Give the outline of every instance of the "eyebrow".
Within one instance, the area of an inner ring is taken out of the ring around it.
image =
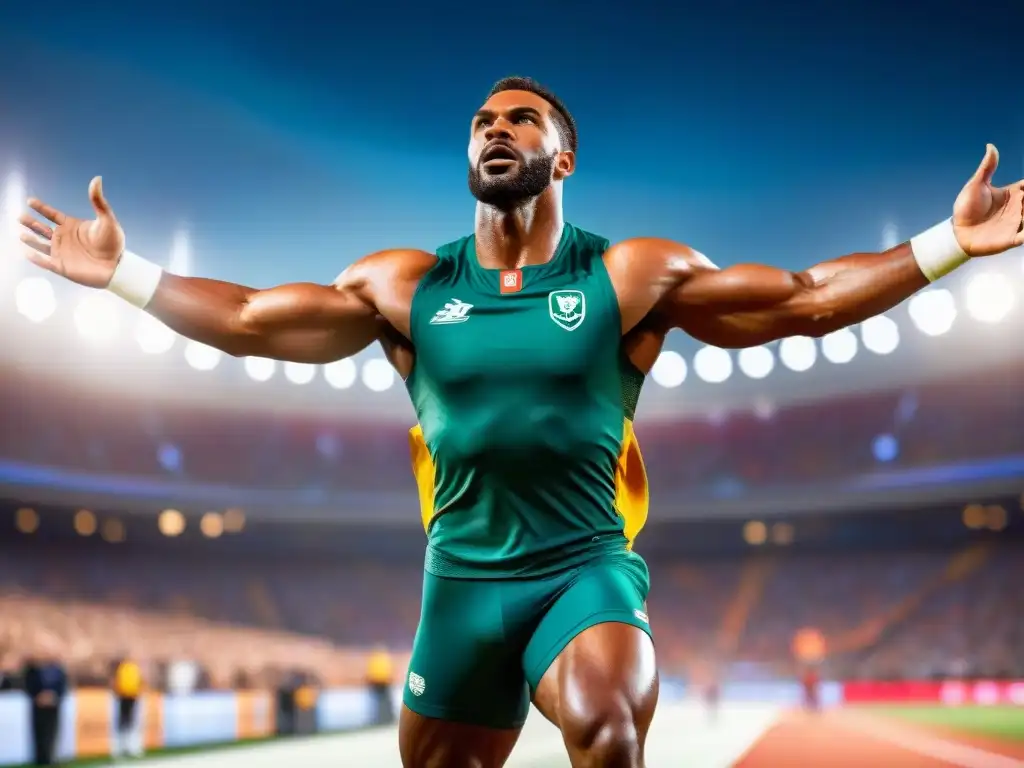
[[[511,109],[508,113],[510,120],[520,116],[534,116],[540,118],[542,117],[541,113],[535,108],[522,106]],[[497,117],[497,113],[492,110],[486,109],[480,109],[474,114],[473,122],[482,119],[488,119],[492,120]]]

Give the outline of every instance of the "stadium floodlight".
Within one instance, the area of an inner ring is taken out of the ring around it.
[[[858,342],[855,334],[849,328],[844,328],[826,335],[822,339],[821,344],[823,356],[830,362],[834,364],[845,364],[849,362],[855,357],[858,347]]]
[[[0,222],[2,222],[2,236],[5,248],[18,242],[21,227],[18,218],[23,208],[26,195],[26,187],[23,175],[18,171],[13,171],[7,175],[4,185],[2,200],[0,200]]]
[[[244,363],[245,370],[251,379],[258,382],[264,382],[268,381],[273,377],[276,370],[276,361],[272,359],[259,357],[246,357]]]
[[[868,319],[861,324],[861,339],[865,348],[878,355],[886,355],[892,353],[899,345],[899,329],[895,321],[884,315],[880,315]]]
[[[339,389],[347,389],[354,385],[358,373],[357,368],[353,360],[349,359],[342,359],[324,366],[323,370],[325,379],[332,388]]]
[[[1004,319],[1012,311],[1015,301],[1013,290],[1005,276],[992,272],[982,272],[972,277],[965,287],[965,305],[969,314],[977,320],[984,323],[995,323]]]
[[[660,353],[653,366],[651,372],[652,379],[659,385],[666,388],[674,388],[680,386],[685,380],[687,373],[686,361],[679,353],[671,350],[666,350]]]
[[[693,360],[693,368],[698,377],[709,383],[723,383],[732,375],[733,369],[732,357],[727,350],[711,346],[705,346],[696,353]]]
[[[369,360],[363,365],[361,375],[363,384],[373,392],[384,392],[393,385],[395,373],[393,367],[383,358],[374,358]]]
[[[908,312],[912,322],[925,335],[934,337],[947,333],[953,326],[957,313],[955,299],[949,290],[942,288],[937,288],[924,291],[912,297],[908,304]]]
[[[105,343],[111,341],[117,333],[120,307],[117,299],[113,294],[103,291],[95,291],[87,294],[79,301],[74,313],[74,322],[80,335],[88,341],[95,343]]]
[[[292,383],[298,385],[305,385],[312,381],[315,375],[316,369],[314,365],[294,362],[288,362],[284,364],[284,373],[287,380]]]
[[[191,251],[188,233],[182,230],[180,230],[174,234],[169,263],[169,269],[172,273],[186,277],[192,274],[192,264]]]
[[[775,362],[774,354],[767,346],[757,346],[744,349],[739,352],[737,361],[741,371],[751,379],[760,380],[769,375],[774,368]]]
[[[8,286],[13,281],[11,277],[19,272],[22,259],[15,257],[20,247],[19,239],[20,226],[17,219],[22,209],[26,193],[24,179],[21,173],[14,171],[6,177],[0,201],[0,285]]]
[[[214,369],[219,363],[223,353],[219,350],[213,347],[195,341],[191,341],[186,345],[184,353],[185,359],[189,366],[198,371],[209,371]]]
[[[50,281],[43,277],[36,276],[23,279],[17,285],[15,291],[15,305],[18,312],[32,322],[40,323],[52,316],[56,308],[56,299],[53,287]]]
[[[892,249],[900,243],[899,233],[898,228],[895,223],[889,222],[883,227],[881,241],[881,247],[883,251]]]
[[[804,372],[812,368],[817,359],[817,346],[812,338],[805,336],[797,336],[783,339],[779,347],[779,355],[782,362],[786,367],[795,372]]]
[[[159,320],[151,315],[143,313],[139,319],[136,329],[135,338],[141,349],[144,353],[153,355],[167,353],[173,346],[176,338],[174,332]]]

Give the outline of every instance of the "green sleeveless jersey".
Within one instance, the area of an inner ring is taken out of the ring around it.
[[[622,352],[621,318],[616,297],[602,258],[609,241],[566,224],[554,257],[548,263],[515,270],[485,269],[479,264],[472,235],[439,248],[437,264],[422,279],[413,297],[410,328],[416,363],[406,383],[420,423],[409,434],[427,541],[426,570],[438,576],[477,578],[533,577],[571,568],[599,554],[629,548],[646,519],[648,502],[646,475],[632,428],[633,414],[644,377]]]

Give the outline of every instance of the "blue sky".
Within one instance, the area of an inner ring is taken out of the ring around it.
[[[358,255],[389,246],[433,247],[470,230],[473,204],[465,185],[467,124],[491,82],[507,74],[529,74],[549,84],[568,104],[580,124],[579,170],[565,190],[571,220],[613,238],[655,234],[690,242],[722,264],[754,259],[796,268],[852,250],[878,248],[887,222],[905,238],[946,215],[957,191],[991,140],[1003,150],[1002,182],[1024,175],[1024,86],[1019,51],[1024,5],[996,0],[971,11],[968,3],[928,2],[927,11],[882,2],[723,2],[678,5],[590,3],[432,4],[291,2],[199,3],[184,0],[165,10],[132,2],[3,4],[0,16],[0,169],[23,168],[32,192],[80,214],[87,211],[85,187],[98,172],[129,233],[129,246],[159,259],[167,253],[176,228],[190,230],[197,273],[259,285],[298,280],[328,280]]]

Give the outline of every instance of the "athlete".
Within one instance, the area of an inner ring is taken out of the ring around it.
[[[563,188],[576,167],[577,131],[570,113],[556,96],[531,80],[511,77],[498,83],[472,119],[468,151],[470,189],[477,200],[474,233],[431,252],[403,248],[374,253],[347,267],[331,285],[293,284],[265,290],[170,274],[130,251],[97,177],[88,189],[96,219],[75,219],[35,199],[28,204],[51,224],[24,215],[28,256],[36,264],[84,286],[109,290],[148,312],[182,335],[235,355],[327,364],[379,342],[404,380],[419,417],[410,439],[427,543],[422,608],[400,718],[400,751],[405,768],[501,767],[514,746],[531,702],[561,730],[572,766],[640,767],[659,690],[646,606],[648,571],[631,546],[648,513],[646,477],[631,423],[640,388],[669,331],[675,327],[708,344],[737,349],[795,335],[820,336],[886,311],[970,258],[996,254],[1023,242],[1024,183],[994,188],[997,153],[990,145],[977,171],[954,201],[952,218],[888,252],[846,255],[798,273],[749,263],[720,269],[688,245],[657,238],[638,238],[612,244],[563,220]]]

